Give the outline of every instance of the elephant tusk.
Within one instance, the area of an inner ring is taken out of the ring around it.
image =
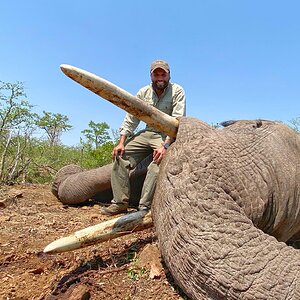
[[[75,81],[101,97],[107,100],[143,121],[152,127],[166,134],[171,137],[175,138],[177,133],[179,123],[177,119],[166,114],[157,109],[152,106],[106,80],[99,77],[91,73],[73,66],[62,64],[60,67],[63,73]]]
[[[146,213],[145,211],[137,211],[126,215],[103,222],[99,224],[82,229],[69,236],[58,239],[51,243],[46,246],[43,252],[51,254],[59,253],[73,250],[89,246],[94,244],[103,242],[109,240],[138,231],[140,231],[153,226],[153,224],[151,212]]]

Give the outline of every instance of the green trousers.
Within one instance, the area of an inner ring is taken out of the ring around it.
[[[125,148],[125,152],[122,158],[120,157],[114,161],[112,170],[111,181],[113,196],[112,203],[119,204],[128,204],[130,197],[130,185],[129,174],[130,170],[134,169],[136,165],[153,152],[154,149],[161,147],[165,135],[150,131],[141,131],[126,143]],[[151,162],[148,168],[146,177],[143,186],[139,205],[139,209],[150,209],[155,190],[159,167],[155,162]]]

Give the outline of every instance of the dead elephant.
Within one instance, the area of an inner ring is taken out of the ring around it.
[[[300,252],[283,243],[291,239],[297,239],[300,233],[300,136],[285,125],[270,121],[237,121],[222,129],[216,129],[194,118],[181,118],[175,132],[177,132],[176,142],[170,147],[162,163],[152,206],[153,219],[159,242],[162,257],[177,283],[191,299],[300,299]],[[101,93],[97,79],[89,78],[85,86],[100,95],[116,104],[119,98],[122,108],[127,94],[115,93]],[[152,125],[160,121],[161,115],[157,116],[155,110],[148,114],[150,108],[146,106],[144,114],[143,109],[135,115],[146,121],[150,119]],[[166,121],[165,133],[170,134],[169,130],[176,122],[171,124]],[[161,124],[156,127],[162,130]]]

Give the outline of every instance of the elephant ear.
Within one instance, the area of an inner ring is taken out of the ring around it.
[[[217,131],[195,119],[181,118],[176,142],[169,149],[162,163],[152,208],[154,223],[158,237],[162,258],[177,283],[191,299],[293,299],[299,299],[299,281],[298,272],[300,265],[300,254],[294,249],[289,247],[255,227],[244,211],[222,185],[218,183],[219,176],[232,176],[232,173],[222,174],[217,172],[220,168],[216,166],[220,152],[213,150],[220,147],[216,140],[222,138]]]

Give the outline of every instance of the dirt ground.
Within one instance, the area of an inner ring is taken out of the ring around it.
[[[92,299],[121,299],[125,300],[138,299],[187,299],[174,283],[170,274],[163,268],[158,251],[156,235],[153,229],[149,229],[122,237],[103,243],[70,252],[52,255],[43,253],[45,246],[57,239],[68,235],[76,231],[109,219],[99,213],[100,205],[94,202],[90,202],[85,205],[73,207],[63,205],[50,193],[50,186],[44,185],[23,185],[25,186],[0,187],[0,299],[43,299],[47,300],[62,299],[81,300]]]

